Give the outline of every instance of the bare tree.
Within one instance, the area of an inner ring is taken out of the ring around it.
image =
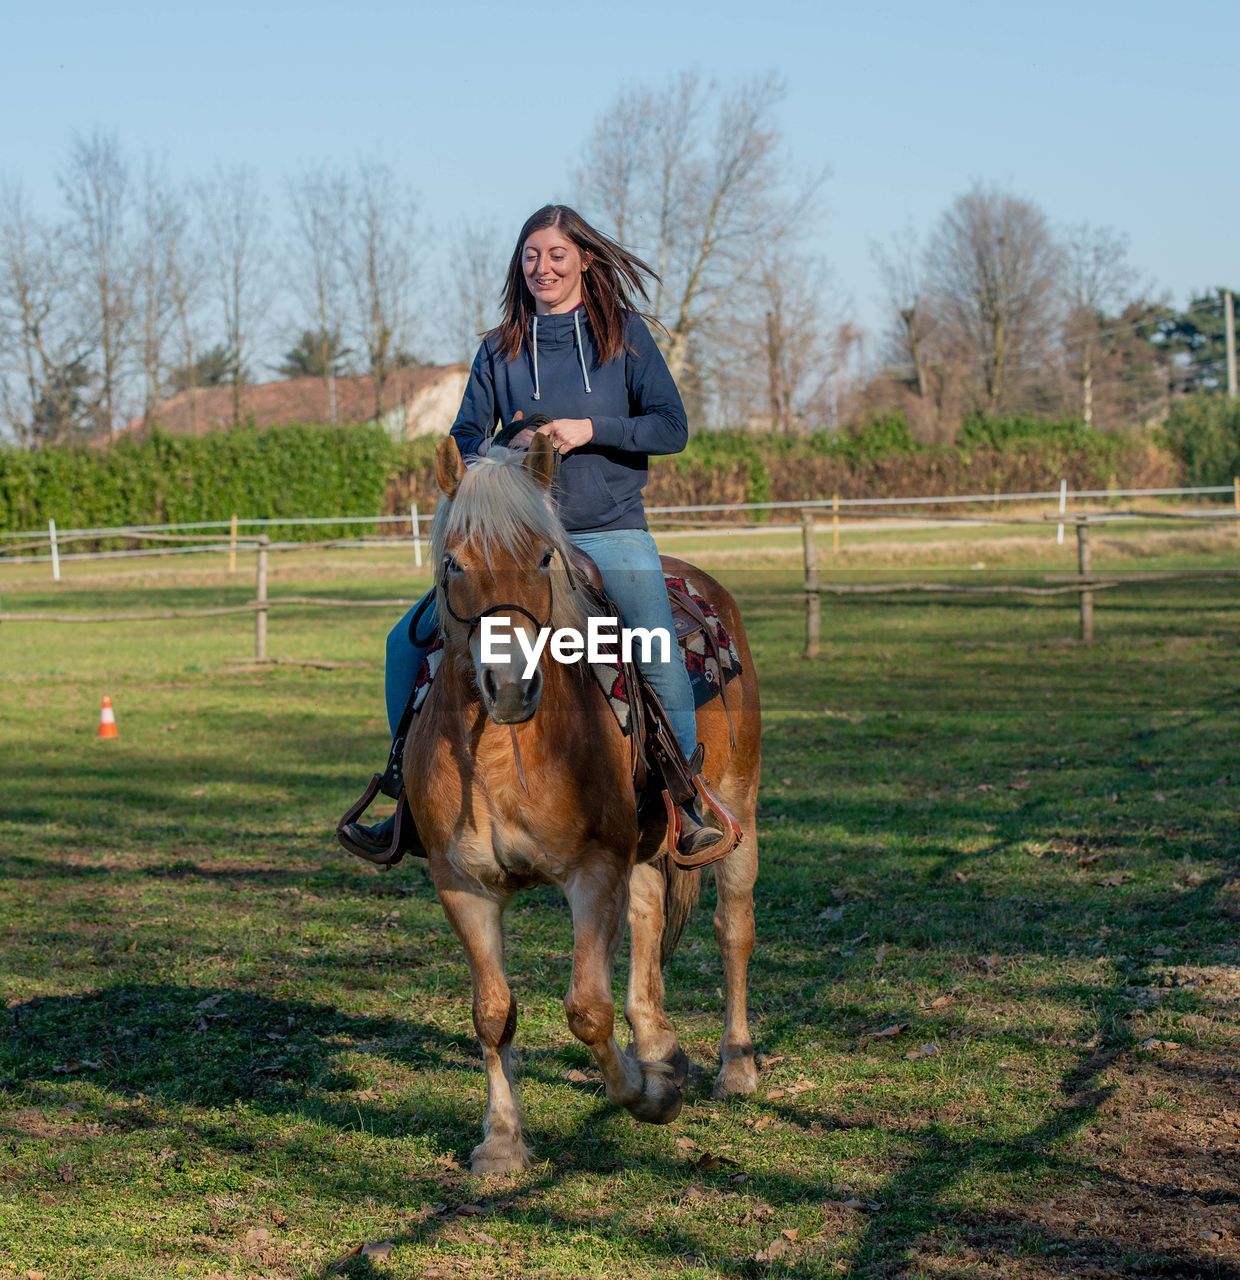
[[[91,337],[74,326],[81,314],[75,300],[64,232],[33,217],[18,186],[6,185],[0,189],[0,412],[17,444],[28,449],[63,442],[95,427],[97,421],[88,402],[90,373],[87,363],[92,347]]]
[[[840,351],[837,347],[839,305],[833,305],[834,294],[827,270],[812,258],[782,251],[755,268],[751,304],[736,312],[723,311],[711,325],[712,340],[728,353],[728,360],[715,362],[708,392],[698,386],[695,373],[705,363],[698,352],[691,351],[681,389],[687,408],[694,394],[712,403],[700,405],[700,412],[709,410],[718,424],[792,433],[828,426],[831,416],[831,389],[841,370]]]
[[[690,352],[715,346],[710,329],[725,310],[735,316],[745,304],[761,323],[762,290],[757,285],[761,265],[778,245],[794,242],[825,173],[791,181],[780,154],[781,140],[775,116],[785,90],[775,75],[750,79],[727,91],[685,74],[659,90],[640,89],[624,94],[601,116],[576,183],[586,207],[651,260],[663,280],[654,300],[655,313],[667,330],[664,345],[670,370],[678,379],[686,370]]]
[[[209,255],[209,270],[221,310],[225,343],[231,363],[231,382],[233,390],[233,426],[239,425],[241,392],[260,320],[271,297],[267,235],[269,222],[256,171],[241,165],[226,170],[217,168],[211,179],[197,188]]]
[[[129,223],[132,211],[129,169],[115,136],[96,132],[88,138],[76,137],[59,181],[69,214],[68,243],[82,284],[82,305],[91,322],[99,366],[99,416],[111,439],[117,422],[133,315],[133,255]]]
[[[591,137],[586,165],[576,178],[576,185],[586,194],[620,241],[659,239],[656,231],[652,238],[649,229],[638,229],[637,220],[644,215],[650,196],[650,180],[659,146],[668,133],[662,126],[660,109],[697,94],[695,78],[683,75],[672,88],[659,95],[644,87],[621,95],[596,121]],[[665,167],[659,169],[660,184],[668,179]]]
[[[288,194],[295,217],[296,245],[289,275],[304,318],[311,323],[300,325],[304,339],[314,346],[315,364],[323,377],[326,413],[329,421],[337,422],[336,376],[346,352],[341,349],[341,335],[345,327],[347,302],[344,284],[344,243],[349,214],[350,192],[346,176],[322,168],[305,170],[288,182]]]
[[[955,200],[943,216],[927,248],[925,263],[927,282],[935,319],[981,376],[981,407],[992,413],[1009,406],[1020,380],[1048,364],[1056,316],[1062,259],[1042,211],[1030,201],[978,185]]]
[[[918,398],[924,402],[928,396],[928,364],[930,351],[931,321],[923,263],[923,252],[914,229],[910,226],[893,236],[887,246],[875,242],[871,244],[871,254],[886,294],[890,317],[883,355],[892,365],[907,365],[911,371]]]
[[[206,256],[192,228],[180,250],[171,263],[171,272],[168,284],[173,317],[172,335],[176,353],[175,368],[185,371],[186,377],[182,388],[188,396],[190,431],[195,433],[197,424],[197,367],[199,356],[198,327],[200,302],[207,275]]]
[[[357,185],[347,234],[344,240],[347,275],[354,292],[354,323],[374,388],[376,420],[382,417],[383,390],[394,369],[411,358],[418,243],[413,196],[398,182],[391,168],[381,160],[371,159],[359,163]]]
[[[143,422],[149,426],[162,397],[165,372],[170,364],[170,347],[180,315],[179,295],[187,273],[188,214],[183,197],[170,182],[164,165],[148,157],[144,169],[138,211],[140,232],[135,248],[134,299],[143,382]]]
[[[780,255],[762,267],[761,286],[765,305],[763,350],[771,426],[774,431],[789,432],[824,425],[829,415],[827,391],[832,379],[839,371],[839,362],[832,335],[839,328],[831,322],[827,300],[832,293],[822,265],[796,256]]]
[[[1107,314],[1117,312],[1127,300],[1128,290],[1135,284],[1136,274],[1127,262],[1127,239],[1109,228],[1081,224],[1067,229],[1062,237],[1064,263],[1063,288],[1065,311],[1063,338],[1068,364],[1078,388],[1081,413],[1086,426],[1094,422],[1094,381],[1107,324]]]
[[[457,231],[452,250],[453,277],[450,282],[444,281],[444,294],[454,300],[451,322],[452,358],[465,363],[472,361],[481,336],[499,323],[502,286],[506,266],[505,249],[493,224],[466,223]]]

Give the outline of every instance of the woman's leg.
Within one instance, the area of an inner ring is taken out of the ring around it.
[[[386,645],[385,684],[385,698],[390,731],[394,738],[426,653],[426,648],[437,631],[437,619],[433,593],[428,593],[404,615],[388,634]],[[417,644],[410,637],[409,621],[423,608],[425,602],[425,608],[419,619],[417,630],[419,640],[426,644]]]
[[[410,634],[410,621],[417,615],[417,639],[429,642],[437,630],[434,597],[422,598],[392,629],[386,639],[385,698],[391,735],[394,740],[426,653],[426,645],[416,643]],[[360,818],[338,828],[337,838],[346,849],[369,861],[386,866],[391,864],[396,836],[397,811],[373,825],[365,825]],[[406,813],[405,825],[401,829],[399,848],[395,855],[397,862],[403,852],[414,850],[425,856],[411,817]]]
[[[659,645],[652,646],[652,661],[637,663],[668,713],[671,726],[687,759],[697,747],[697,732],[692,687],[676,642],[674,624],[655,539],[646,530],[616,530],[593,533],[569,534],[573,543],[592,556],[599,567],[607,594],[621,610],[623,624],[632,627],[665,628],[670,638],[669,661],[663,663]],[[640,647],[636,648],[635,657],[640,657]]]

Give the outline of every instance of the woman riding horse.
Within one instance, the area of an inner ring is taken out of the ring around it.
[[[656,278],[647,265],[565,206],[548,204],[523,225],[506,275],[502,324],[487,334],[475,357],[461,406],[451,432],[467,465],[490,452],[497,423],[504,424],[505,444],[528,448],[535,432],[515,425],[536,416],[545,420],[537,429],[557,451],[560,459],[554,489],[559,515],[573,545],[589,554],[598,566],[606,592],[629,627],[660,628],[675,634],[657,547],[647,528],[642,497],[650,456],[680,452],[687,443],[687,419],[676,384],[637,307],[636,298],[648,299],[644,277]],[[388,637],[385,688],[389,723],[394,738],[436,628],[434,599],[426,596],[393,629]],[[664,653],[657,644],[638,665],[660,699],[687,762],[697,745],[693,692],[675,643]],[[342,826],[338,835],[347,849],[371,861],[388,862],[393,854],[395,815],[372,827],[355,821]],[[723,838],[694,804],[681,810],[678,852],[698,857]],[[409,849],[418,833],[402,832]]]
[[[568,901],[573,927],[571,974],[564,1000],[567,1023],[600,1068],[608,1099],[644,1122],[667,1123],[679,1113],[688,1064],[665,1009],[661,963],[675,945],[698,893],[700,870],[683,871],[658,849],[668,832],[668,815],[637,803],[630,743],[588,664],[489,652],[480,635],[483,621],[500,617],[530,640],[541,627],[580,633],[601,605],[575,583],[570,542],[549,497],[556,455],[546,435],[536,435],[528,451],[495,448],[467,469],[452,438],[436,449],[436,473],[444,496],[431,527],[434,562],[443,566],[436,595],[445,641],[437,673],[425,696],[406,753],[406,800],[425,844],[431,881],[470,962],[474,1024],[483,1050],[488,1092],[482,1139],[470,1158],[474,1174],[491,1174],[529,1168],[511,1050],[517,1023],[517,1004],[504,973],[504,912],[515,894],[534,884],[555,885]],[[754,939],[753,889],[757,872],[756,798],[760,767],[760,710],[753,662],[735,602],[721,585],[693,566],[668,562],[676,576],[691,574],[695,591],[726,630],[738,661],[727,694],[703,704],[696,719],[718,798],[746,837],[713,864],[716,886],[715,928],[723,960],[724,1018],[715,1096],[753,1092],[757,1074],[746,1014],[746,974]],[[631,945],[625,1016],[633,1031],[632,1049],[618,1046],[611,975],[627,913]]]

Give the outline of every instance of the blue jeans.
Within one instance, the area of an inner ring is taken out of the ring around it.
[[[600,570],[606,592],[620,609],[623,625],[665,629],[672,638],[670,662],[659,661],[661,645],[652,646],[652,661],[638,664],[665,707],[673,730],[687,758],[698,745],[692,688],[675,640],[674,625],[655,541],[646,530],[615,530],[602,532],[570,534],[570,541],[593,557]],[[394,736],[425,654],[425,648],[411,642],[408,623],[421,602],[400,620],[386,638],[385,695],[390,729]],[[429,642],[438,627],[433,599],[420,621],[419,638]],[[635,646],[635,657],[641,657],[641,645]]]

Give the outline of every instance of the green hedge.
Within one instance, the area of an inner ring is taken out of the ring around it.
[[[843,434],[820,432],[805,436],[783,435],[759,435],[739,429],[704,432],[694,435],[684,453],[654,462],[655,474],[671,466],[682,480],[694,478],[708,491],[731,480],[741,486],[743,498],[735,499],[753,503],[768,502],[788,471],[814,459],[835,458],[852,468],[878,458],[918,451],[906,419],[900,412],[878,416]]]
[[[998,449],[1039,444],[1065,447],[1107,450],[1117,437],[1100,435],[1079,419],[1049,419],[1020,415],[993,417],[976,414],[965,419],[956,437],[958,447],[965,449],[991,448]]]
[[[108,450],[72,447],[38,451],[0,450],[0,528],[6,530],[43,529],[51,517],[63,528],[227,520],[235,513],[242,518],[277,518],[283,516],[370,516],[382,510],[396,451],[380,427],[294,425],[268,430],[242,428],[198,438],[158,434],[142,442],[123,441]],[[307,540],[370,532],[372,525],[274,526],[271,535]]]
[[[1169,445],[1184,465],[1185,481],[1189,486],[1228,485],[1240,474],[1240,401],[1229,401],[1219,394],[1200,394],[1175,403],[1164,429]]]
[[[922,445],[914,440],[905,417],[898,412],[879,415],[842,432],[801,435],[757,435],[741,430],[699,433],[681,456],[653,459],[647,502],[651,506],[772,500],[793,502],[839,495],[866,498],[1053,490],[1064,477],[1073,488],[1102,488],[1114,481],[1124,487],[1160,487],[1180,483],[1181,463],[1149,432],[1137,430],[1118,435],[1097,433],[1076,420],[1051,421],[1028,418],[972,419],[957,445]]]
[[[771,436],[740,430],[697,433],[682,454],[654,460],[647,497],[650,505],[801,500],[832,495],[875,497],[1055,488],[1062,475],[1075,487],[1103,487],[1112,479],[1136,488],[1178,483],[1184,467],[1194,483],[1226,482],[1240,467],[1240,413],[1217,397],[1178,405],[1164,436],[1178,456],[1140,432],[1104,436],[1073,420],[1051,421],[1029,418],[969,419],[956,446],[918,445],[902,414],[884,414],[838,434]],[[52,517],[63,528],[226,520],[233,514],[246,517],[407,515],[411,502],[427,517],[439,498],[432,461],[438,436],[393,445],[379,427],[306,425],[259,430],[251,427],[194,438],[156,434],[144,442],[123,441],[111,449],[61,448],[32,453],[0,449],[0,530],[41,530]],[[371,532],[371,525],[302,527],[274,526],[271,536],[310,539]]]

